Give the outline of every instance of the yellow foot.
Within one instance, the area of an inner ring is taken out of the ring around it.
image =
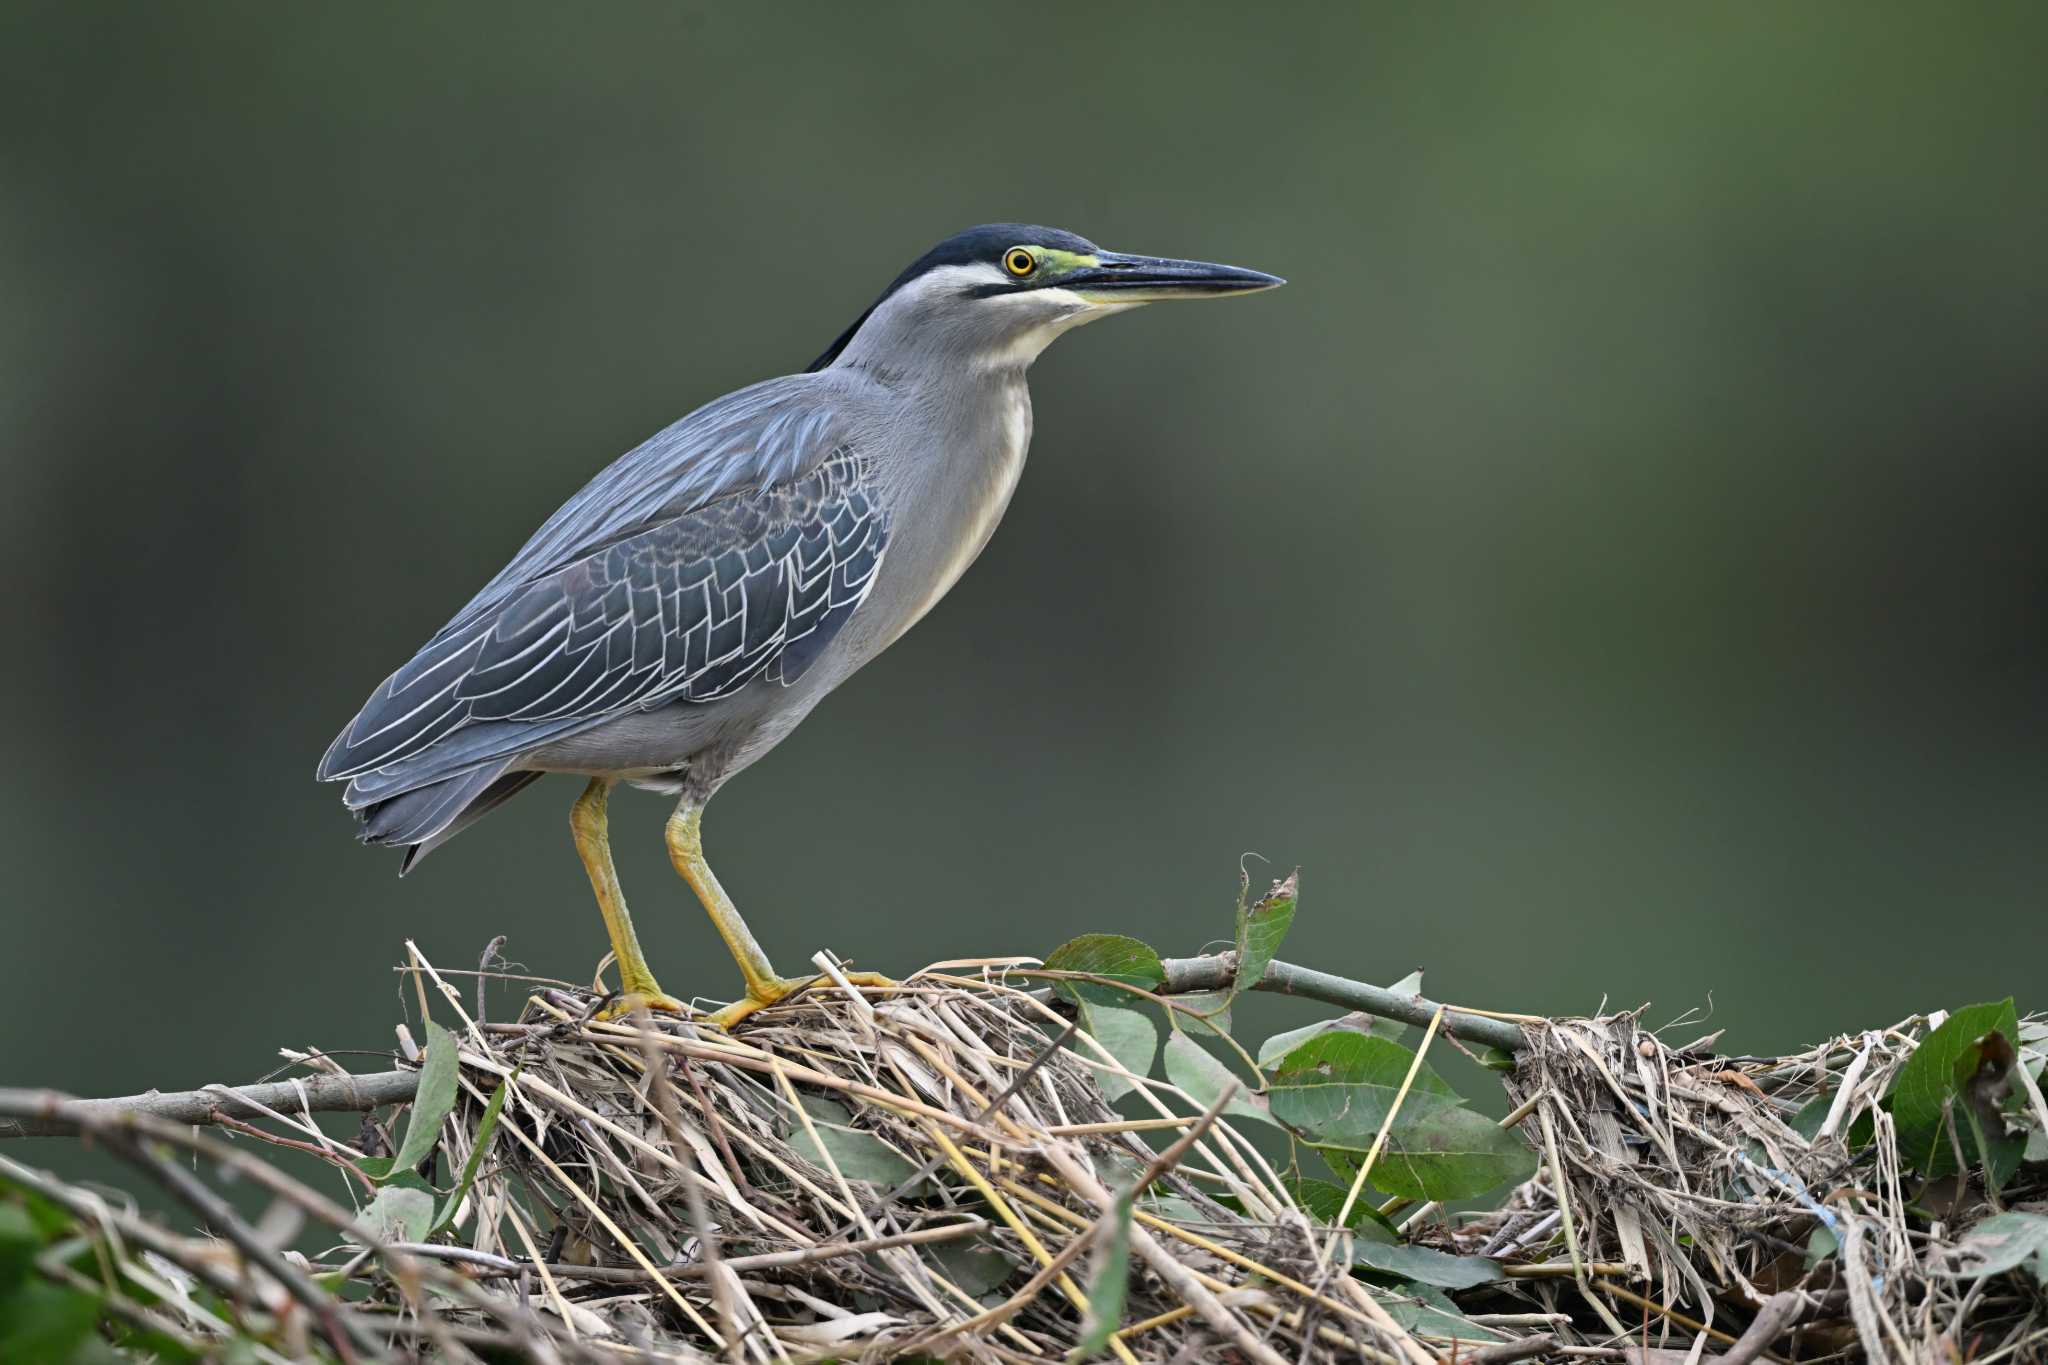
[[[831,989],[835,984],[830,977],[819,975],[805,978],[774,978],[763,984],[749,987],[748,993],[740,999],[706,1016],[706,1022],[727,1032],[759,1010],[778,1003],[803,989]],[[848,972],[843,974],[851,985],[893,990],[902,983],[876,972]]]
[[[595,1015],[596,1020],[610,1022],[625,1018],[638,1009],[683,1014],[690,1012],[685,1003],[655,988],[648,990],[634,990],[621,993]]]

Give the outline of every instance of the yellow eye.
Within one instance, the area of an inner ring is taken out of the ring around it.
[[[1038,262],[1030,251],[1022,247],[1011,247],[1004,255],[1003,262],[1005,269],[1014,277],[1023,278],[1033,274]]]

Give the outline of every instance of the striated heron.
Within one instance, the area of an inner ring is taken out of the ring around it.
[[[1027,369],[1051,341],[1072,327],[1153,301],[1234,295],[1278,286],[1280,278],[1230,266],[1108,252],[1065,230],[997,223],[954,234],[917,260],[805,372],[752,385],[708,403],[612,463],[555,513],[496,576],[406,664],[381,683],[319,761],[319,780],[341,780],[365,842],[406,848],[404,869],[548,772],[588,776],[570,821],[620,968],[621,1007],[684,1008],[660,989],[640,950],[612,862],[606,821],[609,791],[620,780],[680,798],[665,833],[673,864],[701,900],[744,975],[745,996],[710,1017],[726,1028],[804,984],[777,975],[703,856],[700,827],[704,805],[725,782],[781,742],[824,696],[925,616],[984,548],[1016,487],[1032,430]],[[859,984],[894,984],[865,972]]]

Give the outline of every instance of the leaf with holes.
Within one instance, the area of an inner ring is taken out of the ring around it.
[[[1416,1058],[1414,1052],[1389,1040],[1349,1031],[1332,1031],[1315,1036],[1282,1057],[1267,1091],[1272,1115],[1316,1144],[1368,1144],[1387,1116]],[[1400,1116],[1405,1123],[1463,1104],[1462,1099],[1426,1064],[1420,1066],[1401,1103]]]
[[[1273,885],[1267,894],[1248,908],[1244,908],[1241,896],[1236,928],[1236,964],[1234,990],[1240,993],[1253,987],[1261,980],[1290,928],[1295,914],[1298,892],[1298,869]]]

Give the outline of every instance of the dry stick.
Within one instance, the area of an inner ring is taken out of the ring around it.
[[[786,1365],[789,1359],[781,1343],[735,1273],[721,1261],[716,1232],[711,1225],[697,1167],[684,1160],[684,1153],[696,1153],[685,1137],[669,1081],[666,1061],[654,1047],[644,1008],[635,1010],[634,1025],[641,1030],[641,1049],[649,1081],[649,1094],[681,1173],[688,1216],[698,1239],[700,1255],[715,1303],[745,1351],[765,1354],[757,1334],[766,1337],[766,1349]]]
[[[635,1240],[616,1223],[599,1202],[579,1185],[530,1137],[522,1130],[516,1120],[508,1120],[501,1114],[500,1128],[511,1133],[516,1140],[525,1147],[561,1186],[589,1211],[596,1220],[649,1275],[670,1301],[722,1352],[727,1344],[716,1330],[655,1266]]]
[[[185,1169],[157,1155],[132,1136],[109,1131],[100,1133],[101,1140],[110,1149],[157,1182],[219,1232],[249,1260],[258,1265],[308,1311],[345,1361],[352,1359],[351,1345],[367,1354],[376,1354],[379,1343],[351,1316],[340,1313],[338,1301],[326,1293],[262,1239],[260,1234],[237,1216],[225,1200]]]
[[[1241,1352],[1261,1365],[1288,1365],[1284,1358],[1251,1330],[1247,1323],[1222,1304],[1191,1269],[1167,1252],[1165,1248],[1134,1220],[1130,1235],[1132,1250],[1213,1328],[1230,1340]],[[1106,1212],[1115,1207],[1115,1198],[1095,1177],[1085,1161],[1077,1159],[1065,1141],[1048,1144],[1041,1153],[1070,1187]],[[1110,1345],[1121,1357],[1130,1358],[1121,1338],[1112,1335]]]
[[[1381,987],[1275,960],[1252,989],[1304,997],[1342,1006],[1392,1020],[1424,1027],[1438,1010],[1446,1010],[1445,1027],[1456,1036],[1517,1053],[1529,1046],[1520,1026],[1503,1019],[1459,1011],[1418,996],[1406,996]],[[1202,957],[1162,959],[1166,979],[1159,992],[1167,995],[1226,989],[1234,979],[1237,955],[1232,951]]]
[[[978,1129],[1022,1090],[1035,1074],[1060,1051],[1080,1028],[1077,1020],[1067,1024],[1061,1033],[1031,1059],[1009,1084],[979,1110],[972,1122]],[[883,1208],[909,1192],[947,1162],[947,1154],[942,1150],[876,1201],[876,1208]],[[856,1205],[856,1218],[829,1234],[827,1240],[839,1238],[856,1229],[866,1214]]]
[[[1053,1278],[1061,1273],[1094,1239],[1086,1235],[1074,1237],[1053,1260],[1045,1264],[1017,1293],[994,1308],[964,1321],[949,1325],[942,1331],[914,1342],[914,1350],[926,1350],[937,1342],[1007,1320],[1034,1299]],[[1139,1194],[1177,1163],[1219,1116],[1240,1087],[1233,1080],[1222,1096],[1173,1143],[1154,1157],[1133,1185],[1132,1196]],[[1119,1339],[1135,1333],[1126,1327],[1115,1334]],[[1149,1327],[1169,1318],[1167,1314],[1143,1324]],[[1106,1226],[1111,1214],[1105,1212],[1097,1227]],[[905,1346],[904,1354],[913,1353],[913,1346]]]
[[[1723,1356],[1719,1365],[1748,1365],[1762,1355],[1767,1347],[1793,1325],[1805,1307],[1806,1299],[1799,1291],[1793,1290],[1777,1293],[1767,1299],[1746,1331]]]
[[[1041,1266],[1050,1269],[1055,1259],[1029,1225],[1003,1197],[941,1128],[934,1124],[926,1124],[927,1132],[948,1158],[951,1164],[979,1193],[1018,1237]],[[1064,1270],[1054,1270],[1053,1283],[1075,1308],[1085,1312],[1087,1300]],[[1127,1365],[1135,1360],[1121,1342],[1112,1339],[1112,1348]]]
[[[1003,1302],[972,1317],[951,1323],[903,1345],[901,1355],[915,1355],[928,1352],[933,1345],[960,1335],[987,1327],[1001,1325],[1030,1303],[1058,1276],[1091,1245],[1093,1238],[1084,1234],[1072,1238],[1060,1252],[1042,1266],[1018,1291]]]
[[[987,1230],[987,1220],[973,1216],[962,1221],[859,1241],[724,1258],[721,1264],[736,1272],[791,1267],[900,1247],[953,1240]],[[397,1243],[394,1249],[428,1258],[457,1260],[484,1267],[483,1279],[513,1276],[527,1269],[547,1272],[560,1278],[616,1285],[645,1285],[654,1282],[648,1273],[635,1267],[589,1266],[530,1260],[520,1260],[467,1248],[415,1243]],[[701,1261],[660,1266],[660,1274],[673,1279],[704,1278],[707,1272]]]
[[[0,1120],[0,1138],[70,1135],[91,1117],[134,1113],[181,1125],[202,1125],[214,1122],[216,1112],[246,1119],[265,1117],[263,1110],[297,1108],[303,1094],[306,1109],[318,1112],[359,1112],[413,1099],[418,1083],[417,1071],[395,1071],[359,1076],[321,1075],[299,1080],[236,1087],[164,1093],[156,1091],[118,1098],[66,1100],[70,1112],[78,1115],[78,1123],[30,1115]]]
[[[1311,1286],[1280,1271],[1142,1209],[1133,1211],[1135,1221],[1290,1291],[1322,1308],[1366,1325],[1377,1327],[1377,1322],[1355,1306],[1320,1293]],[[1072,1221],[1082,1221],[1081,1216],[1039,1193],[1022,1186],[1010,1177],[1004,1177],[1005,1187],[1043,1212]],[[1212,1286],[1220,1292],[1240,1288],[1215,1278]],[[1051,1175],[1040,1174],[1039,1179],[1057,1187],[1058,1183]]]
[[[1479,1348],[1458,1357],[1463,1365],[1502,1365],[1543,1355],[1556,1349],[1560,1344],[1558,1337],[1553,1334],[1541,1334],[1517,1341]]]
[[[1151,1214],[1137,1210],[1135,1220],[1300,1295],[1311,1305],[1369,1326],[1374,1320],[1352,1305],[1326,1296],[1289,1276]],[[1327,1342],[1357,1352],[1362,1350],[1366,1359],[1388,1365],[1403,1365],[1408,1356],[1393,1356],[1362,1344],[1327,1325],[1315,1325],[1315,1334]],[[1263,1314],[1294,1330],[1305,1330],[1305,1309],[1286,1309],[1256,1300],[1243,1304],[1245,1312]],[[1194,1274],[1202,1285],[1218,1295],[1239,1293],[1249,1284],[1234,1285],[1214,1275],[1195,1270]],[[1180,1308],[1135,1325],[1118,1336],[1134,1335],[1178,1316],[1192,1316],[1196,1309],[1185,1303]],[[1045,1211],[1072,1219],[1080,1217],[1060,1205],[1028,1191],[1016,1190]],[[1039,1178],[1055,1184],[1049,1175]]]
[[[1659,1304],[1605,1278],[1598,1278],[1591,1283],[1603,1292],[1651,1312],[1659,1314],[1679,1326],[1691,1331],[1704,1333],[1727,1345],[1737,1345],[1737,1339],[1724,1331],[1712,1327],[1678,1311]],[[1625,1340],[1628,1335],[1625,1330],[1621,1335]],[[1763,1349],[1759,1345],[1758,1354]]]

